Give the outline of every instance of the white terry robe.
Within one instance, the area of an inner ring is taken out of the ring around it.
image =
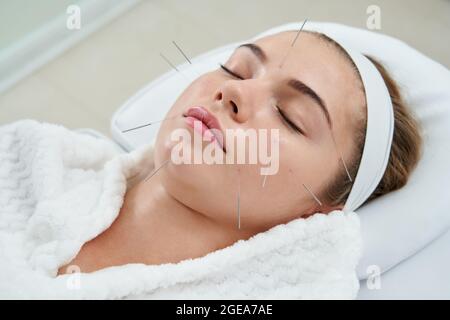
[[[121,298],[178,299],[277,299],[281,298],[322,299],[353,299],[357,295],[359,284],[355,270],[362,251],[359,217],[353,212],[333,211],[327,215],[316,214],[306,219],[298,219],[271,229],[200,258],[185,260],[175,264],[150,265],[134,264],[107,268],[90,274],[75,273],[56,277],[58,268],[74,258],[84,243],[94,238],[110,226],[119,213],[127,187],[147,174],[153,167],[151,145],[121,155],[110,142],[71,131],[60,126],[25,120],[0,127],[0,298],[115,299]]]

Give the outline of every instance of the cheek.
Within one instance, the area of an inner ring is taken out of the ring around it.
[[[266,230],[281,223],[286,223],[294,219],[299,217],[309,209],[311,202],[302,185],[311,170],[310,165],[303,157],[308,158],[304,155],[300,156],[302,153],[297,150],[302,146],[297,144],[293,150],[294,146],[284,141],[280,146],[278,164],[278,170],[275,174],[265,176],[260,173],[261,166],[247,166],[241,168],[240,201],[241,210],[240,211],[242,225],[260,230]],[[234,198],[229,200],[234,201],[235,209],[238,201]]]
[[[302,186],[302,182],[309,181],[314,161],[308,155],[308,151],[299,152],[300,149],[306,150],[297,144],[289,144],[283,139],[278,153],[279,159],[272,158],[272,162],[278,161],[276,174],[265,176],[261,174],[261,165],[248,164],[244,165],[230,164],[218,165],[196,164],[186,164],[174,165],[161,173],[164,186],[171,195],[185,205],[225,225],[236,226],[238,210],[238,194],[239,192],[241,226],[259,230],[265,230],[278,224],[287,222],[300,216],[306,211],[309,199]],[[155,147],[156,162],[161,163],[170,156],[171,147],[162,136]]]
[[[163,185],[167,192],[173,197],[188,207],[208,217],[225,225],[234,225],[235,219],[237,192],[237,173],[235,169],[232,165],[182,164],[171,166],[170,170],[166,170],[161,176]]]
[[[257,181],[253,181],[253,185],[248,187],[253,191],[248,196],[248,202],[254,202],[253,211],[249,208],[249,219],[256,223],[263,224],[267,226],[274,226],[281,223],[286,223],[296,218],[300,217],[316,204],[314,199],[304,186],[313,192],[318,194],[327,178],[330,174],[329,171],[334,170],[334,166],[329,164],[329,156],[324,155],[323,150],[307,141],[302,142],[288,136],[280,140],[280,154],[279,169],[276,175],[267,176],[264,186],[262,188],[263,177],[258,178]]]

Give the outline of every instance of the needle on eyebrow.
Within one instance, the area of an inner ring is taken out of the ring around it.
[[[302,31],[304,26],[307,21],[307,19],[305,19],[299,30],[298,30],[296,35],[293,41],[287,51],[280,64],[279,68],[283,68],[282,67],[289,54],[291,50],[294,46],[299,36],[301,31]]]
[[[155,170],[146,178],[145,178],[144,182],[145,182],[155,175],[160,169],[170,162],[170,159],[168,159],[164,162]]]
[[[166,120],[169,120],[177,117],[180,115],[176,115],[174,116],[168,117],[161,120],[150,122],[146,124],[141,125],[131,128],[127,129],[122,131],[122,133],[124,133],[138,129],[153,125],[154,124],[162,122]]]
[[[174,45],[178,50],[184,57],[189,63],[190,64],[192,65],[192,63],[185,53],[183,51],[177,44],[175,41],[172,41],[172,42]]]

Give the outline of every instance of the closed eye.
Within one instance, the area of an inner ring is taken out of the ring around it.
[[[276,108],[279,114],[284,121],[289,127],[302,135],[306,135],[305,132],[289,119],[283,111],[278,107],[280,106],[276,106]]]
[[[221,63],[220,66],[225,72],[234,77],[241,80],[244,80],[244,78],[238,74],[234,72],[223,65]]]

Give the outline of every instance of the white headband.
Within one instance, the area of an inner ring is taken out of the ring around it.
[[[386,169],[388,163],[391,147],[394,129],[394,116],[392,102],[386,85],[381,75],[372,62],[359,52],[346,45],[333,39],[342,46],[349,55],[355,64],[361,76],[365,92],[367,111],[367,124],[364,147],[361,160],[358,171],[348,198],[345,204],[343,211],[354,211],[362,205],[367,200],[378,185],[382,178]]]

